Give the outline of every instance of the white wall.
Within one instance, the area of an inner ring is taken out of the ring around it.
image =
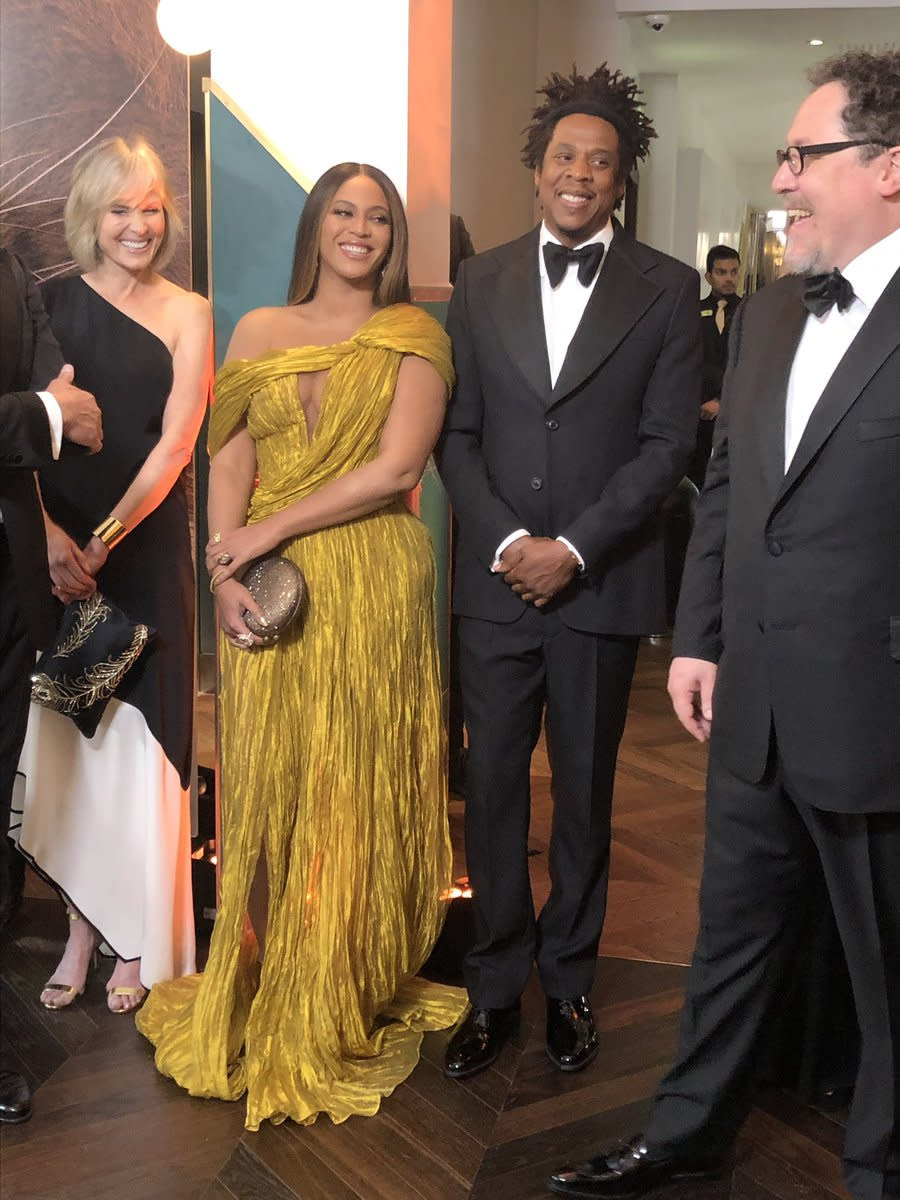
[[[717,136],[704,114],[703,103],[690,99],[683,88],[680,93],[678,125],[679,155],[683,172],[695,172],[690,179],[684,178],[682,182],[686,194],[696,192],[697,201],[695,210],[678,212],[672,253],[701,270],[705,269],[705,253],[711,245],[723,243],[739,247],[740,233],[751,195],[747,190],[730,145]],[[693,152],[689,156],[684,153],[689,149]]]
[[[656,6],[646,0],[616,0],[616,11],[621,14],[647,13],[657,11],[668,12],[766,10],[787,8],[804,9],[890,8],[897,7],[897,0],[849,0],[799,0],[791,0],[787,3],[779,3],[775,0],[669,0]]]
[[[216,28],[211,53],[211,76],[309,181],[314,181],[328,166],[341,161],[368,161],[385,170],[405,196],[407,175],[407,117],[409,0],[386,0],[374,11],[370,0],[342,0],[339,9],[330,4],[286,3],[282,0],[253,0],[252,4],[221,3],[216,10]]]
[[[628,29],[626,23],[618,18],[615,0],[539,0],[538,56],[536,63],[536,79],[541,82],[552,72],[569,73],[574,62],[581,72],[587,74],[604,62],[630,73]]]
[[[535,103],[535,67],[538,27],[537,0],[454,0],[451,201],[451,210],[462,217],[479,252],[523,234],[533,222],[531,175],[519,160],[523,128]]]

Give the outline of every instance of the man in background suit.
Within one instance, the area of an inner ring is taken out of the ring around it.
[[[693,737],[710,740],[706,852],[700,898],[700,931],[690,972],[676,1064],[659,1087],[644,1137],[552,1178],[551,1190],[572,1197],[629,1197],[714,1173],[747,1112],[763,1035],[791,959],[791,917],[820,861],[851,976],[861,1037],[860,1060],[844,1143],[844,1176],[854,1200],[878,1200],[900,1194],[900,556],[900,51],[848,52],[811,72],[815,89],[795,115],[773,184],[792,214],[784,261],[792,273],[743,302],[734,324],[719,425],[683,580],[669,686],[676,713]]]
[[[102,443],[100,412],[92,396],[73,385],[73,368],[64,364],[37,291],[20,261],[6,249],[0,249],[0,715],[0,918],[7,919],[11,902],[7,834],[12,786],[26,728],[30,689],[29,676],[36,651],[51,640],[56,624],[42,514],[33,472],[59,455],[63,438],[96,452]],[[23,1078],[12,1071],[0,1071],[0,1124],[26,1121],[31,1113],[30,1093]]]
[[[741,300],[737,292],[740,258],[737,250],[725,245],[715,245],[707,253],[705,278],[710,287],[710,293],[700,301],[701,334],[703,349],[703,372],[702,401],[700,406],[695,453],[688,474],[698,488],[702,488],[707,465],[710,455],[727,359],[729,329]]]
[[[606,902],[613,779],[639,637],[665,626],[665,595],[659,507],[683,473],[694,439],[700,372],[697,272],[632,239],[612,217],[636,160],[645,158],[654,130],[637,102],[635,82],[603,66],[589,76],[551,77],[530,129],[522,160],[532,168],[544,222],[525,237],[462,262],[447,317],[458,377],[439,450],[439,466],[459,524],[453,608],[458,617],[464,710],[469,742],[466,836],[468,871],[473,886],[476,936],[464,968],[473,1010],[449,1043],[446,1074],[461,1079],[489,1066],[516,1025],[522,991],[535,959],[547,1001],[547,1051],[563,1071],[581,1070],[596,1054],[597,1042],[589,1001]],[[526,859],[530,808],[529,766],[543,717],[552,772],[553,828],[549,851],[550,897],[535,921]]]

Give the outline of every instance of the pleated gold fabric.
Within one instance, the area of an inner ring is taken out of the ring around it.
[[[311,1123],[321,1111],[338,1123],[353,1114],[371,1115],[417,1063],[422,1031],[452,1026],[465,1008],[465,992],[432,984],[416,976],[437,938],[443,917],[440,895],[451,879],[441,712],[433,610],[434,566],[429,534],[399,501],[356,521],[295,538],[280,549],[304,572],[309,588],[304,618],[273,646],[245,653],[220,640],[223,869],[220,903],[206,972],[154,986],[137,1025],[155,1046],[157,1067],[194,1095],[235,1100],[247,1093],[246,1127],[255,1131],[263,1120]],[[217,376],[210,434],[213,455],[244,416],[256,444],[260,478],[247,519],[257,521],[375,457],[403,354],[415,354],[432,362],[449,385],[452,377],[448,339],[436,321],[408,304],[381,310],[343,344],[278,351],[226,365]],[[262,964],[246,915],[248,896],[261,849],[265,852],[269,890],[267,938]],[[297,373],[328,370],[318,425],[308,439],[297,390]]]

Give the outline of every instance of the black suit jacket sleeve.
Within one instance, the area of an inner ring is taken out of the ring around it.
[[[49,318],[46,312],[38,289],[28,272],[23,271],[25,286],[26,320],[30,325],[33,339],[29,386],[34,390],[43,390],[59,374],[64,362],[61,350],[51,330]]]
[[[37,287],[19,259],[14,255],[9,255],[9,266],[18,289],[23,307],[21,351],[13,380],[13,390],[0,398],[0,465],[7,468],[37,469],[53,460],[49,420],[45,406],[35,392],[43,389],[58,375],[64,360],[58,344],[54,336]]]
[[[603,560],[651,517],[685,472],[694,444],[701,352],[697,305],[698,279],[696,271],[685,271],[682,283],[672,307],[666,335],[646,386],[638,428],[639,452],[619,468],[608,481],[599,500],[587,507],[578,517],[558,532],[577,547],[589,569],[603,566]]]
[[[686,656],[718,663],[722,649],[721,622],[724,554],[729,495],[729,398],[731,383],[740,355],[744,305],[738,309],[729,331],[729,359],[723,382],[721,402],[712,453],[696,512],[694,530],[688,546],[677,611],[672,650],[673,656]]]
[[[449,305],[446,328],[452,342],[456,377],[453,403],[449,406],[445,425],[436,455],[441,473],[451,493],[451,500],[461,525],[466,529],[469,544],[482,564],[489,569],[493,562],[497,546],[510,534],[526,524],[494,489],[481,448],[482,432],[485,410],[481,384],[469,326],[470,319],[467,295],[467,262],[462,262]]]
[[[52,460],[52,450],[49,420],[43,402],[34,392],[7,393],[0,398],[0,464],[4,468],[16,468],[35,470]]]

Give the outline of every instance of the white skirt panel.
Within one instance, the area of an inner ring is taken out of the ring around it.
[[[33,703],[13,799],[10,834],[36,866],[101,934],[109,947],[124,960],[141,958],[141,981],[146,986],[196,971],[190,849],[190,796],[137,708],[112,698],[92,740],[83,737],[69,718]]]

